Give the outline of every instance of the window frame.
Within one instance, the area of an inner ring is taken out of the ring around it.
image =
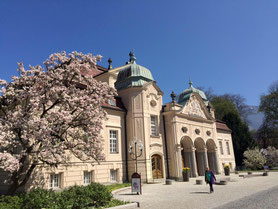
[[[50,188],[52,189],[56,189],[61,188],[61,174],[51,173],[50,176]]]
[[[219,146],[220,154],[223,155],[224,155],[223,144],[221,140],[219,140]]]
[[[88,185],[92,183],[92,172],[90,171],[84,171],[83,174],[83,183],[84,185]],[[89,181],[85,181],[88,180],[87,177],[89,177]]]
[[[111,169],[110,172],[110,182],[117,182],[117,170],[113,169]]]
[[[111,154],[117,154],[118,152],[118,130],[110,129],[109,132],[109,150]],[[113,132],[115,133],[115,137],[113,137],[115,138],[111,137],[111,133]]]
[[[151,115],[150,118],[151,135],[152,136],[159,136],[158,131],[158,116],[156,115]],[[153,120],[152,120],[153,118],[155,123],[153,125]],[[153,131],[154,129],[154,133]]]
[[[230,142],[226,141],[227,153],[228,155],[232,154],[230,152],[230,148],[229,143]]]

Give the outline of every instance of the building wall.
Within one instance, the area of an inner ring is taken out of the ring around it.
[[[162,108],[162,96],[160,92],[156,89],[152,83],[143,87],[135,87],[122,90],[118,92],[125,106],[128,110],[127,115],[127,141],[129,146],[130,142],[136,138],[142,141],[144,147],[142,155],[138,159],[138,173],[142,175],[142,180],[146,182],[152,182],[153,180],[152,176],[151,157],[154,153],[160,155],[162,159],[164,158],[163,141],[163,126],[160,113]],[[158,132],[158,136],[151,136],[151,117],[152,115],[157,117]],[[129,178],[135,171],[135,161],[129,156],[128,166]],[[163,176],[165,176],[165,169],[163,169],[164,173]]]
[[[73,156],[71,156],[71,160],[68,165],[62,165],[55,169],[44,166],[40,166],[34,171],[33,175],[23,190],[30,190],[31,188],[39,186],[45,188],[50,189],[50,174],[60,174],[60,187],[56,189],[62,189],[70,186],[77,185],[84,185],[84,172],[91,172],[91,182],[97,182],[107,184],[109,183],[122,182],[126,180],[126,176],[125,143],[125,129],[124,118],[125,112],[116,110],[106,109],[107,113],[108,113],[107,120],[105,120],[103,124],[103,128],[101,132],[103,139],[103,151],[105,155],[105,161],[97,163],[98,162],[82,162]],[[118,147],[117,153],[110,153],[110,145],[109,134],[110,130],[116,130],[118,134]],[[0,174],[0,193],[4,193],[7,189],[7,184],[4,183],[4,181],[7,177],[6,173],[2,171]],[[116,170],[116,181],[111,181],[111,170]]]
[[[224,165],[228,164],[230,167],[231,171],[234,171],[236,166],[235,161],[235,159],[233,145],[231,134],[230,132],[225,131],[221,130],[217,130],[217,137],[218,149],[219,159],[220,169],[223,174],[224,172]],[[220,142],[222,142],[223,153],[222,155],[219,143]],[[230,153],[228,153],[228,149],[227,144],[228,142],[229,146]]]
[[[205,116],[209,113],[207,111],[204,115],[201,111],[206,111],[200,106],[195,106],[198,110],[192,110],[199,113],[199,115],[191,116],[186,109],[186,106],[182,106],[176,103],[169,103],[165,106],[163,114],[165,115],[167,147],[168,151],[169,172],[170,178],[177,179],[182,177],[182,166],[183,166],[181,154],[182,152],[186,152],[185,154],[189,155],[195,152],[195,159],[197,162],[197,157],[196,152],[198,151],[205,152],[203,157],[207,159],[206,167],[210,165],[214,167],[214,169],[221,173],[224,173],[223,166],[225,164],[229,164],[234,171],[235,165],[234,154],[232,140],[230,131],[223,130],[217,130],[213,112],[210,116]],[[219,140],[222,141],[223,153],[220,151]],[[226,142],[229,144],[229,155],[228,152]],[[186,146],[184,146],[183,139],[186,139]],[[192,164],[188,160],[187,164]],[[202,103],[201,99],[200,103]]]

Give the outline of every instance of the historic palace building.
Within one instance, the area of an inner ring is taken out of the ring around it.
[[[104,123],[102,133],[104,141],[104,152],[107,160],[98,163],[73,160],[69,165],[61,166],[56,169],[42,167],[45,188],[60,189],[75,185],[85,185],[93,182],[108,183],[128,181],[136,170],[136,166],[131,147],[135,141],[141,144],[142,153],[138,159],[138,172],[142,178],[143,182],[163,181],[167,178],[178,180],[182,180],[182,167],[190,167],[190,177],[203,176],[207,166],[217,174],[224,173],[224,164],[229,164],[232,170],[235,168],[235,162],[231,132],[225,123],[216,120],[213,107],[202,90],[194,88],[190,81],[188,88],[179,94],[171,94],[172,101],[163,105],[163,93],[154,79],[150,70],[136,63],[136,59],[133,53],[130,53],[130,60],[122,67],[112,68],[112,60],[109,59],[109,68],[100,67],[92,72],[95,78],[99,81],[106,82],[117,89],[118,96],[108,104],[103,105],[108,114],[108,118]],[[137,153],[141,152],[139,148]],[[4,185],[0,186],[2,190]]]

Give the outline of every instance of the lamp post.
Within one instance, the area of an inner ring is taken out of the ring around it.
[[[138,171],[138,165],[137,161],[138,157],[140,157],[142,155],[143,147],[142,141],[138,139],[135,136],[134,140],[131,141],[129,145],[129,152],[131,159],[135,160],[136,164],[136,174]]]

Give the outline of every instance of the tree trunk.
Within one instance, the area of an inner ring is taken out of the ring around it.
[[[32,173],[36,166],[36,164],[32,164],[24,176],[23,180],[19,183],[19,175],[21,174],[17,173],[12,175],[11,179],[12,183],[9,187],[7,194],[10,195],[14,195],[18,189],[26,184],[31,176]]]
[[[8,192],[7,190],[7,195],[14,195],[17,190],[19,187],[19,186],[18,182],[13,182],[9,187]]]

